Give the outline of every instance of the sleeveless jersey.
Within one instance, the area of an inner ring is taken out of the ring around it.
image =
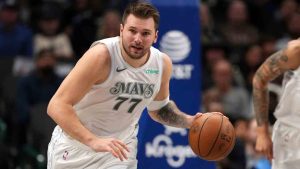
[[[137,133],[137,124],[142,112],[151,102],[154,99],[160,88],[163,69],[162,53],[153,47],[150,48],[150,56],[147,62],[142,67],[134,68],[127,63],[126,63],[121,54],[120,43],[120,37],[114,37],[94,42],[92,46],[99,43],[105,44],[108,49],[111,59],[111,70],[107,80],[100,84],[94,85],[91,89],[74,107],[76,113],[83,124],[87,128],[93,133],[101,137],[105,136],[117,138],[123,140],[125,140],[132,135]]]
[[[300,129],[299,122],[300,124],[300,103],[299,105],[300,97],[300,67],[299,67],[295,70],[291,70],[285,73],[284,76],[282,88],[282,95],[278,104],[275,111],[275,116],[279,122],[285,123],[285,124],[293,126],[299,129]]]

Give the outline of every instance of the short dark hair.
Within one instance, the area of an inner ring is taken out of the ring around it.
[[[147,2],[143,1],[137,1],[135,2],[129,3],[127,7],[125,8],[122,19],[122,24],[124,25],[127,18],[130,14],[132,14],[137,17],[145,19],[151,18],[151,16],[154,20],[155,24],[155,29],[157,30],[159,26],[159,24],[160,16],[158,11],[156,7],[155,7],[151,4]]]

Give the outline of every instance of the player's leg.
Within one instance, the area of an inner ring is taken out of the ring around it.
[[[62,131],[58,128],[60,127],[55,127],[54,131],[53,131],[51,139],[48,145],[47,156],[47,169],[52,169],[53,167],[54,160],[53,153],[56,147],[55,145],[57,142],[62,136]]]
[[[50,157],[49,158],[48,169],[80,169],[84,168],[86,169],[103,168],[102,166],[107,162],[109,158],[115,158],[109,153],[99,152],[95,152],[91,150],[87,150],[82,148],[77,145],[72,144],[68,144],[62,141],[57,141],[59,142],[55,144],[55,147],[52,152]]]
[[[101,166],[102,162],[103,164],[105,160],[105,158],[101,158],[104,156],[110,153],[97,153],[91,150],[86,146],[82,144],[69,139],[62,131],[59,127],[56,127],[56,128],[53,133],[51,140],[48,147],[48,160],[47,169],[77,169],[88,168],[89,166],[93,166],[93,168],[98,168],[93,165]]]
[[[272,169],[281,169],[285,168],[294,169],[298,169],[300,164],[300,152],[298,148],[300,145],[300,135],[298,134],[300,131],[297,129],[293,127],[278,123],[276,123],[274,127],[273,142],[274,152],[274,158],[272,162]]]
[[[137,162],[136,158],[137,152],[137,140],[134,136],[132,139],[129,139],[125,142],[130,150],[130,153],[128,153],[128,159],[120,162],[120,159],[114,157],[111,153],[107,152],[95,152],[85,145],[84,145],[73,139],[71,139],[63,133],[62,129],[61,130],[58,126],[53,133],[52,138],[49,144],[48,149],[48,169],[79,169],[84,168],[88,169],[101,168],[108,168],[113,167],[112,169],[137,169]]]
[[[108,164],[103,166],[102,168],[107,169],[137,169],[137,160],[133,160],[135,161],[126,161],[114,163]]]

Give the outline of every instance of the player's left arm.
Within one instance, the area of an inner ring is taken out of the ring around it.
[[[175,127],[186,128],[190,128],[191,124],[192,124],[193,120],[201,115],[201,113],[197,113],[196,115],[192,116],[185,113],[180,110],[179,109],[176,105],[174,101],[170,100],[171,101],[168,100],[169,94],[169,84],[171,76],[172,70],[172,63],[169,57],[165,54],[163,54],[163,71],[161,85],[160,90],[156,96],[154,100],[154,102],[158,102],[156,104],[160,107],[156,110],[149,110],[148,106],[148,111],[151,118],[156,121],[162,124]],[[159,105],[161,104],[165,104],[160,106]]]
[[[269,129],[269,121],[268,112],[269,100],[268,87],[268,83],[280,75],[289,70],[293,70],[297,69],[300,65],[300,39],[294,40],[289,42],[287,46],[283,49],[271,55],[260,67],[256,72],[253,78],[253,98],[254,110],[256,115],[257,127],[256,132],[257,130],[256,149],[257,151],[265,155],[269,160],[273,159],[273,144],[270,136]]]
[[[258,125],[258,127],[264,127],[268,132],[268,106],[269,102],[268,95],[268,83],[283,73],[288,70],[292,70],[297,69],[300,65],[300,40],[298,39],[296,40],[290,41],[286,47],[270,56],[260,67],[256,72],[253,79],[253,92],[254,108]]]

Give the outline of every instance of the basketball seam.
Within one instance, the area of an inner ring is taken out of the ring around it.
[[[216,159],[219,160],[223,158],[225,154],[225,156],[226,156],[231,152],[234,147],[235,146],[232,146],[235,142],[234,138],[233,141],[231,141],[230,145],[227,147],[226,148],[224,151],[225,152],[220,153],[221,158]],[[230,151],[229,149],[228,151],[228,147],[231,147]],[[235,137],[236,136],[232,137],[235,138]],[[226,154],[227,152],[228,154]]]
[[[201,127],[199,135],[198,136],[198,137],[197,141],[198,139],[198,144],[197,145],[199,154],[201,154],[200,149],[199,143],[201,135],[202,130],[207,120],[212,116],[213,116],[213,114],[209,116],[208,116],[203,123]]]
[[[203,156],[205,157],[209,155],[214,147],[217,141],[220,134],[221,129],[223,122],[223,116],[222,118],[220,128],[219,128],[217,137],[215,138],[214,142],[211,147],[207,155]]]
[[[227,155],[231,152],[234,147],[234,146],[231,145],[235,144],[235,140],[234,138],[229,147],[231,147],[231,150],[227,151],[225,151],[220,155],[224,156],[228,151],[229,153]],[[236,136],[232,137],[235,138],[235,137]],[[235,131],[234,130],[234,132],[235,132]],[[235,136],[235,133],[234,134]]]

